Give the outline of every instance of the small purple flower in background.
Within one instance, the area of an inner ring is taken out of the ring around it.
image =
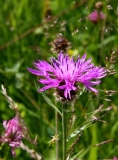
[[[12,155],[15,156],[15,154],[14,149],[20,146],[21,140],[23,136],[22,131],[22,127],[20,125],[17,117],[16,117],[12,119],[7,122],[6,119],[4,122],[3,120],[3,125],[5,129],[5,133],[4,136],[1,137],[0,140],[2,143],[8,143],[9,145],[12,149]]]
[[[118,160],[116,156],[115,157],[114,155],[113,160]]]
[[[67,55],[64,56],[61,52],[58,56],[58,60],[57,60],[54,58],[52,58],[52,64],[47,63],[46,61],[42,61],[38,60],[37,62],[34,62],[34,66],[38,69],[37,70],[30,68],[28,68],[29,71],[35,75],[43,77],[43,80],[42,78],[38,81],[41,83],[45,85],[45,86],[37,91],[41,92],[50,88],[56,88],[58,92],[59,95],[64,99],[68,100],[72,99],[76,92],[79,87],[78,82],[83,84],[87,89],[93,91],[93,92],[97,92],[97,91],[93,86],[98,84],[102,81],[99,80],[105,76],[106,76],[106,70],[104,69],[105,68],[93,66],[95,65],[91,63],[91,59],[88,59],[86,62],[86,55],[85,53],[81,59],[79,55],[76,61],[75,62],[74,57],[71,57],[71,58]]]
[[[93,13],[92,11],[92,13],[88,15],[88,19],[94,23],[96,24],[99,20],[103,20],[105,18],[105,14],[104,16],[103,12],[94,11]]]

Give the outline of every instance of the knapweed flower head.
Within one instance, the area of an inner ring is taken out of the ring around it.
[[[34,65],[37,69],[28,68],[29,71],[34,74],[43,78],[39,79],[39,82],[45,85],[45,86],[37,91],[41,92],[50,88],[56,88],[58,92],[58,93],[62,98],[67,100],[71,100],[76,93],[79,87],[78,82],[83,84],[86,88],[86,89],[90,90],[94,92],[97,92],[97,89],[93,88],[94,85],[98,85],[101,81],[99,80],[105,76],[106,76],[106,70],[104,69],[105,68],[93,66],[95,65],[91,63],[91,59],[86,60],[86,55],[85,53],[81,59],[79,55],[77,59],[78,60],[74,60],[74,57],[70,57],[61,53],[60,53],[57,60],[54,58],[51,59],[51,64],[45,61],[41,61],[39,60],[36,62],[34,62]]]
[[[52,49],[51,47],[52,52],[60,54],[59,53],[61,52],[66,53],[67,49],[71,48],[71,43],[69,42],[68,41],[63,35],[64,34],[59,33],[61,34],[57,34],[57,36],[55,40],[51,43],[52,47]]]
[[[0,139],[0,141],[3,143],[8,143],[9,145],[12,149],[12,155],[15,156],[15,154],[14,149],[20,146],[21,140],[23,136],[22,131],[22,127],[20,125],[17,117],[14,118],[8,121],[7,120],[3,121],[3,124],[5,131],[4,137],[3,135]]]
[[[94,23],[96,24],[99,20],[103,20],[105,18],[105,14],[104,16],[103,12],[94,11],[93,13],[92,11],[92,13],[88,15],[88,19]]]

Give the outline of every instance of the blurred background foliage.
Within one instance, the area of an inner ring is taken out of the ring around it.
[[[76,126],[80,126],[85,121],[87,116],[89,115],[102,104],[106,109],[109,105],[114,108],[102,118],[103,122],[99,121],[91,126],[91,127],[83,131],[79,139],[74,148],[72,155],[76,155],[84,148],[86,148],[77,158],[93,160],[102,159],[111,159],[115,156],[118,156],[118,103],[117,92],[112,96],[106,96],[106,90],[114,90],[118,91],[118,87],[117,83],[118,77],[118,10],[117,0],[106,0],[100,1],[104,4],[101,10],[105,15],[105,20],[100,21],[96,24],[92,23],[87,17],[91,12],[95,10],[95,6],[96,0],[67,0],[63,1],[57,0],[33,0],[35,1],[27,0],[5,0],[0,2],[0,84],[4,85],[8,93],[12,98],[18,104],[20,112],[30,132],[32,138],[33,140],[38,133],[38,143],[36,151],[42,154],[47,160],[55,160],[55,144],[48,147],[48,141],[50,141],[55,132],[55,112],[53,108],[47,104],[42,95],[38,93],[35,85],[37,82],[37,77],[32,75],[27,71],[27,67],[32,67],[33,62],[38,59],[49,61],[51,56],[58,56],[52,53],[51,48],[51,44],[57,36],[57,34],[62,33],[67,40],[71,43],[72,48],[68,50],[68,54],[77,56],[78,54],[82,55],[87,52],[87,58],[92,57],[93,62],[97,65],[107,66],[111,69],[115,67],[116,73],[108,76],[103,79],[101,84],[98,88],[100,92],[97,101],[91,93],[85,92],[78,99],[74,107],[76,112]],[[10,110],[4,96],[0,92],[0,134],[2,134],[3,128],[2,122],[7,119],[8,120],[15,116],[12,110]],[[0,154],[0,159],[11,160],[12,156],[8,146],[5,144]],[[13,158],[19,160],[30,159],[30,157],[23,149],[16,149],[16,158]],[[46,91],[46,94],[51,100],[61,110],[60,103],[56,102],[53,96],[53,89]],[[59,153],[61,157],[61,117],[59,116],[59,133],[60,139],[59,141],[60,149]],[[96,147],[89,147],[107,140],[115,140],[111,143],[109,143]],[[112,52],[115,52],[115,60],[117,62],[112,64],[109,60]],[[31,144],[24,139],[25,144],[32,148]],[[68,146],[72,144],[72,140],[71,139]],[[111,98],[111,101],[107,100]],[[86,112],[84,111],[86,106]]]

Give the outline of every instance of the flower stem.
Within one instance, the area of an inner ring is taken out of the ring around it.
[[[63,103],[62,110],[62,127],[63,141],[62,143],[63,147],[62,145],[63,151],[63,160],[66,160],[66,150],[67,146],[66,141],[66,136],[67,132],[66,134],[67,128],[67,103]]]
[[[58,135],[58,113],[59,112],[55,111],[55,135]],[[59,143],[57,139],[56,144],[56,160],[59,160]]]

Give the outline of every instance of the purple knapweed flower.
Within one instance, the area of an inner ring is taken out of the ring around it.
[[[45,86],[37,91],[41,92],[50,88],[56,88],[61,97],[62,97],[65,99],[71,99],[76,92],[79,87],[78,82],[83,84],[86,88],[86,89],[90,90],[94,92],[98,92],[97,91],[93,86],[98,84],[102,81],[99,80],[105,76],[106,76],[106,70],[104,69],[105,68],[93,66],[95,65],[91,63],[91,59],[86,60],[86,55],[85,53],[81,59],[79,55],[77,59],[75,62],[74,57],[71,57],[71,58],[67,55],[63,55],[61,52],[58,56],[58,60],[57,60],[54,58],[52,58],[52,64],[47,63],[46,61],[42,61],[38,60],[37,62],[34,62],[34,65],[37,69],[28,68],[29,71],[35,75],[43,77],[43,80],[42,78],[38,81],[45,85]]]
[[[103,20],[105,18],[105,14],[104,16],[103,12],[94,11],[93,13],[92,11],[92,13],[88,15],[88,19],[94,23],[96,23],[100,20]]]
[[[5,129],[5,133],[4,136],[1,137],[0,140],[2,143],[8,143],[9,145],[12,149],[12,155],[15,156],[15,154],[14,149],[20,146],[21,140],[23,136],[22,131],[22,127],[20,125],[17,117],[16,117],[12,119],[7,122],[7,120],[3,121],[3,125]]]

